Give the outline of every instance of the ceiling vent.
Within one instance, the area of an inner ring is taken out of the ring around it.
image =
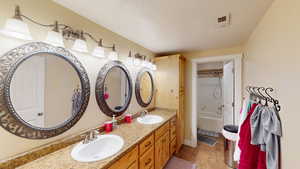
[[[217,18],[217,24],[219,28],[221,28],[229,26],[231,22],[231,14],[230,13],[227,15],[225,15]]]

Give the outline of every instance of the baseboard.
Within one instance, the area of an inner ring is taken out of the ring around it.
[[[196,146],[197,148],[197,142],[191,141],[193,140],[185,139],[184,141],[184,145],[195,148]]]

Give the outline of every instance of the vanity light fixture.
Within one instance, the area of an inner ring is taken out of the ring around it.
[[[152,63],[151,65],[150,61],[147,60],[147,56],[139,54],[138,52],[135,56],[137,57],[135,58],[139,58],[140,64],[140,66],[145,67],[151,69],[152,67]]]
[[[45,42],[51,44],[55,46],[62,47],[64,47],[63,37],[61,33],[59,32],[59,28],[58,23],[56,20],[54,26],[53,30],[49,31],[48,32]]]
[[[151,63],[151,69],[155,71],[157,70],[157,67],[155,63]]]
[[[111,46],[104,46],[102,43],[102,39],[99,40],[89,33],[85,31],[79,31],[68,25],[59,23],[57,21],[53,24],[44,24],[40,23],[29,17],[22,14],[19,6],[15,6],[15,12],[14,17],[7,19],[6,23],[4,27],[0,32],[2,34],[6,36],[12,37],[24,40],[32,40],[32,38],[27,24],[22,20],[24,19],[42,27],[53,28],[52,30],[48,32],[45,42],[51,44],[55,46],[64,47],[64,40],[69,40],[74,41],[74,46],[73,44],[72,50],[84,53],[88,53],[88,50],[86,40],[84,36],[89,37],[93,41],[99,45],[93,50],[92,55],[101,58],[105,58],[104,47],[113,50],[109,54],[108,59],[113,60],[118,60],[118,54],[116,50],[115,44]],[[138,58],[133,58],[133,65],[140,66],[142,60]]]
[[[125,62],[126,62],[127,65],[132,66],[134,62],[134,56],[133,58],[132,53],[133,52],[129,51],[128,57],[127,57]]]
[[[143,57],[142,64],[143,67],[147,67],[148,69],[149,63],[148,65],[147,57],[145,56],[141,56]]]
[[[92,54],[93,56],[101,58],[105,58],[105,53],[102,42],[102,39],[100,39],[98,43],[98,44],[97,48],[96,46]]]
[[[154,64],[152,59],[147,60],[147,56],[143,55],[140,55],[138,52],[135,56],[136,59],[140,58],[139,61],[140,61],[140,65],[143,67],[145,67],[154,71],[157,70],[157,66]]]
[[[141,58],[143,57],[138,53],[137,52],[134,56],[133,62],[135,66],[140,66],[140,65],[142,62]]]
[[[15,11],[15,15],[11,18],[7,19],[4,27],[0,32],[2,32],[0,33],[6,36],[15,38],[23,40],[32,40],[32,39],[28,26],[24,21],[23,23],[22,15],[20,11],[20,7],[18,6],[16,6]]]
[[[112,50],[109,54],[108,58],[110,59],[108,60],[118,60],[118,53],[117,53],[115,48],[115,44],[113,44]]]
[[[86,45],[86,40],[83,34],[85,33],[82,31],[81,31],[78,38],[76,39],[72,48],[72,50],[83,53],[88,53],[87,44]]]
[[[154,71],[157,70],[157,66],[155,64],[153,59],[150,59],[149,62],[149,68]]]

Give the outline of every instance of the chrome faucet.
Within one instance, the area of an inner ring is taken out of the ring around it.
[[[88,133],[87,133],[83,141],[83,144],[87,144],[95,140],[96,138],[97,140],[97,137],[98,131],[94,130],[92,130]]]
[[[143,110],[145,111],[142,111],[140,116],[142,117],[146,116],[149,112],[147,110]]]

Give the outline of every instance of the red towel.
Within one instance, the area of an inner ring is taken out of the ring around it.
[[[258,104],[253,104],[251,107],[250,111],[249,111],[246,119],[242,125],[241,128],[239,136],[240,136],[240,140],[238,146],[240,147],[241,151],[240,159],[239,164],[239,169],[267,169],[266,166],[266,153],[260,150],[260,147],[257,145],[253,145],[249,142],[251,142],[251,131],[250,120],[251,116],[255,109],[257,105]]]

